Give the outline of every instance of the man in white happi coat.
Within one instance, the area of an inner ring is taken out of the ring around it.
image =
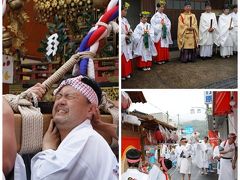
[[[199,28],[199,38],[200,52],[200,56],[204,61],[206,58],[210,58],[212,57],[213,49],[213,44],[214,44],[218,45],[218,36],[219,38],[218,26],[215,13],[212,13],[211,10],[211,3],[208,1],[206,1],[205,4],[205,12],[201,14]]]
[[[219,176],[218,180],[234,180],[235,178],[234,171],[236,167],[237,155],[237,148],[235,143],[236,139],[236,135],[234,133],[230,133],[227,140],[223,141],[220,145],[219,149],[221,158],[220,161],[220,167]]]
[[[52,115],[53,115],[53,119],[50,123],[49,127],[43,139],[43,145],[42,152],[40,152],[33,157],[31,161],[31,180],[52,180],[57,179],[66,180],[70,179],[75,180],[83,179],[90,180],[94,179],[99,180],[105,179],[110,180],[118,179],[118,162],[110,147],[101,135],[94,130],[91,123],[93,121],[96,110],[101,101],[101,90],[95,82],[89,78],[84,76],[80,76],[64,80],[54,92],[55,98]]]
[[[182,180],[184,180],[186,174],[187,176],[188,174],[188,180],[192,179],[191,178],[192,164],[192,157],[191,159],[192,153],[192,149],[191,145],[186,142],[188,142],[186,138],[183,138],[181,139],[182,143],[180,147],[181,154],[180,155],[180,174],[182,174]]]
[[[149,176],[148,175],[144,173],[139,171],[139,165],[141,158],[141,152],[139,150],[132,148],[133,149],[129,149],[126,154],[127,162],[129,167],[126,172],[125,172],[121,175],[121,179],[124,180],[148,180],[149,178]]]
[[[160,164],[154,164],[152,167],[152,168],[149,173],[149,180],[169,180],[169,178],[167,172],[168,170],[172,168],[172,161],[168,159],[162,158],[163,157],[159,158],[159,162],[158,163]]]
[[[121,16],[121,69],[122,67],[121,74],[122,80],[125,80],[126,78],[130,78],[133,70],[132,63],[133,53],[132,30],[128,21],[126,17],[128,8],[129,8],[130,4],[126,2],[125,2],[123,6],[122,5]]]
[[[219,174],[220,168],[220,159],[221,157],[219,149],[220,145],[222,141],[221,139],[218,139],[218,145],[214,147],[213,154],[213,159],[217,161],[217,174]]]
[[[152,62],[152,56],[156,56],[157,54],[156,48],[155,48],[153,40],[154,36],[154,32],[152,27],[151,26],[147,21],[149,16],[150,16],[150,12],[146,11],[142,11],[140,15],[141,21],[136,27],[134,30],[133,35],[133,40],[134,38],[133,45],[133,51],[135,56],[138,56],[136,57],[137,63],[137,67],[142,69],[144,71],[151,70]]]
[[[208,174],[207,171],[208,168],[210,163],[210,160],[212,156],[213,150],[211,146],[208,141],[208,137],[206,136],[205,135],[203,142],[201,144],[201,149],[200,154],[197,154],[200,156],[201,166],[201,170],[202,168],[201,174]]]
[[[155,46],[157,50],[157,56],[155,57],[154,58],[157,64],[163,64],[168,61],[169,61],[170,57],[169,52],[169,45],[172,44],[173,44],[171,36],[171,22],[167,16],[164,12],[163,14],[166,3],[165,1],[160,1],[160,3],[157,3],[157,11],[151,19],[151,26],[153,27],[154,33],[154,40]]]
[[[238,7],[237,5],[233,5],[233,12],[230,14],[232,18],[233,28],[232,33],[231,31],[231,35],[233,40],[233,50],[234,54],[237,53],[238,49]]]
[[[218,42],[220,45],[220,55],[224,58],[229,58],[232,54],[233,56],[233,40],[231,36],[233,30],[234,24],[232,20],[232,16],[229,13],[229,5],[227,4],[224,5],[223,13],[220,15],[218,23],[219,35],[219,42]]]

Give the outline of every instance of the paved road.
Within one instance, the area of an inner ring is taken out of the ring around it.
[[[207,175],[201,175],[199,169],[195,166],[193,166],[191,178],[191,180],[218,180],[218,175],[215,173],[211,173],[210,175],[210,173]],[[176,171],[172,177],[172,179],[170,180],[181,180],[181,174]],[[188,180],[187,176],[185,176],[185,180]]]
[[[172,88],[190,88],[192,89],[197,88],[202,88],[206,89],[210,88],[223,89],[228,89],[237,88],[237,56],[235,55],[228,59],[223,59],[217,56],[210,60],[205,60],[197,59],[197,61],[193,63],[189,63],[185,64],[180,62],[175,58],[171,59],[171,61],[165,64],[161,65],[153,64],[152,71],[142,71],[136,68],[135,61],[134,61],[134,70],[132,78],[122,81],[122,88],[137,88],[153,88],[158,89],[165,88],[163,89]],[[173,53],[177,52],[170,52]]]

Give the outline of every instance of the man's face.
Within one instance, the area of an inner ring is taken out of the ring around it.
[[[164,6],[162,4],[159,8],[159,12],[163,12],[164,10]]]
[[[206,6],[205,8],[206,12],[209,12],[207,13],[211,12],[211,6]]]
[[[127,8],[123,8],[125,9],[122,9],[121,13],[122,17],[126,17],[127,13]]]
[[[141,19],[142,24],[143,23],[146,23],[147,21],[147,17],[143,16]]]
[[[204,142],[207,143],[208,141],[208,139],[206,138],[204,138]]]
[[[186,5],[185,7],[184,5],[184,9],[186,12],[190,12],[191,10],[191,5]]]
[[[54,103],[52,115],[53,115],[53,120],[58,128],[58,126],[63,126],[67,128],[73,128],[80,124],[85,120],[88,118],[91,119],[92,117],[91,113],[92,107],[91,109],[92,104],[89,103],[86,97],[81,94],[81,93],[71,86],[67,85],[69,86],[64,86],[55,96],[55,103]]]
[[[237,13],[238,12],[238,8],[235,8],[234,7],[233,12]]]
[[[229,144],[230,144],[234,143],[236,139],[235,137],[229,137],[229,142],[228,140]]]
[[[223,11],[225,15],[229,14],[229,9],[224,9]]]

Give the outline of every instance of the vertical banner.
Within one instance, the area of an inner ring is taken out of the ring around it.
[[[210,130],[208,132],[209,142],[212,146],[213,148],[218,145],[218,131],[214,131]]]
[[[13,68],[13,62],[14,64],[13,58],[12,56],[4,55],[3,56],[3,69],[2,73],[3,71],[2,77],[3,75],[3,83],[12,84],[13,82],[13,74],[14,76]]]

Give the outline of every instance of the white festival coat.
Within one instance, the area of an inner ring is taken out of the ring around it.
[[[133,47],[131,46],[133,46],[132,42],[130,44],[127,44],[125,39],[128,33],[128,32],[132,32],[130,25],[128,22],[128,20],[124,17],[122,17],[121,26],[121,49],[122,53],[120,54],[124,54],[125,57],[127,62],[131,59],[133,58],[132,55],[133,51],[132,53]],[[132,41],[132,37],[131,39],[130,37],[131,41]]]
[[[102,136],[95,131],[92,127],[90,120],[85,120],[83,123],[73,129],[64,139],[56,150],[49,149],[41,152],[34,156],[31,163],[31,172],[32,170],[31,180],[77,180],[81,179],[88,180],[114,180],[118,179],[118,163],[115,156],[107,143]]]

